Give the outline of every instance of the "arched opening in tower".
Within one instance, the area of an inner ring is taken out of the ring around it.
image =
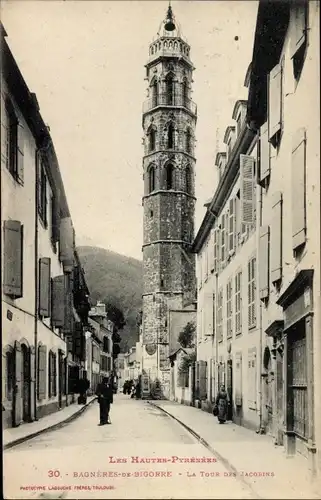
[[[149,130],[149,152],[151,152],[155,150],[156,144],[156,130],[154,128],[151,128],[150,132]]]
[[[168,190],[173,189],[173,182],[174,172],[174,168],[172,164],[168,164],[166,167],[166,189]]]
[[[158,83],[156,79],[155,79],[152,85],[152,103],[153,107],[156,107],[158,104]]]
[[[168,125],[167,145],[168,149],[173,149],[174,145],[174,127],[172,122],[171,121]]]
[[[188,79],[184,78],[182,86],[182,90],[183,106],[187,107],[188,101],[188,85],[187,80]]]
[[[191,193],[192,186],[190,185],[192,184],[191,179],[191,169],[188,165],[186,168],[185,177],[186,191],[187,193]]]
[[[149,169],[148,176],[149,174],[149,193],[153,192],[155,189],[155,169],[152,165]]]
[[[186,131],[186,152],[190,154],[191,154],[192,149],[191,140],[191,132],[189,128]]]
[[[173,76],[171,74],[166,77],[166,101],[167,105],[173,105],[174,103],[174,94],[173,90],[174,90]]]

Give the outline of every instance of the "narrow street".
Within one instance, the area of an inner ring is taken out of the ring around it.
[[[6,498],[99,498],[254,498],[249,489],[237,478],[230,476],[230,472],[201,444],[186,430],[163,412],[146,402],[134,400],[120,394],[115,396],[111,414],[112,425],[98,426],[99,407],[95,401],[86,412],[72,423],[58,430],[46,433],[9,450],[4,453],[4,470]],[[149,458],[163,459],[157,463],[145,462]],[[189,462],[194,456],[195,462]],[[196,462],[196,458],[204,461]]]

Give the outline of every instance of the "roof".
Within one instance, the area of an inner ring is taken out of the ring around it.
[[[264,0],[260,0],[258,10],[254,40],[252,59],[251,65],[247,111],[247,121],[258,129],[265,122],[267,109],[267,75],[279,61],[283,46],[284,40],[288,26],[290,13],[290,1]]]
[[[174,350],[170,353],[168,357],[172,359],[175,359],[177,357],[178,353],[182,351],[186,354],[191,354],[195,352],[195,349],[193,348],[187,348],[179,347],[178,349]]]

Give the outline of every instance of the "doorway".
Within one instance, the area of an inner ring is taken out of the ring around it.
[[[227,367],[226,388],[230,404],[229,404],[228,408],[228,412],[227,419],[229,420],[233,420],[233,368],[233,362],[230,358],[227,362]]]
[[[21,377],[22,397],[22,417],[24,422],[28,422],[30,419],[30,349],[24,344],[21,345],[22,355]]]
[[[62,400],[64,385],[64,379],[63,381],[64,375],[64,362],[63,353],[60,349],[58,352],[58,400],[59,408],[62,408]]]
[[[270,350],[267,346],[264,351],[263,361],[264,371],[265,371],[263,383],[264,391],[263,389],[264,401],[264,416],[266,432],[267,434],[272,435],[273,433],[273,389],[274,375],[272,371],[272,362]]]

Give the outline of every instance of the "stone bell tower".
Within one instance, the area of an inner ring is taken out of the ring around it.
[[[195,259],[191,251],[194,233],[195,189],[195,129],[197,117],[196,105],[191,99],[192,75],[194,68],[190,58],[190,47],[182,36],[170,6],[166,18],[161,24],[157,37],[149,46],[149,57],[146,66],[146,80],[148,81],[147,98],[143,106],[144,153],[143,162],[144,194],[143,199],[144,217],[143,266],[143,346],[142,363],[143,373],[148,375],[152,386],[157,378],[160,382],[164,396],[168,398],[170,381],[169,344],[169,309],[181,310],[186,304],[195,300]]]

